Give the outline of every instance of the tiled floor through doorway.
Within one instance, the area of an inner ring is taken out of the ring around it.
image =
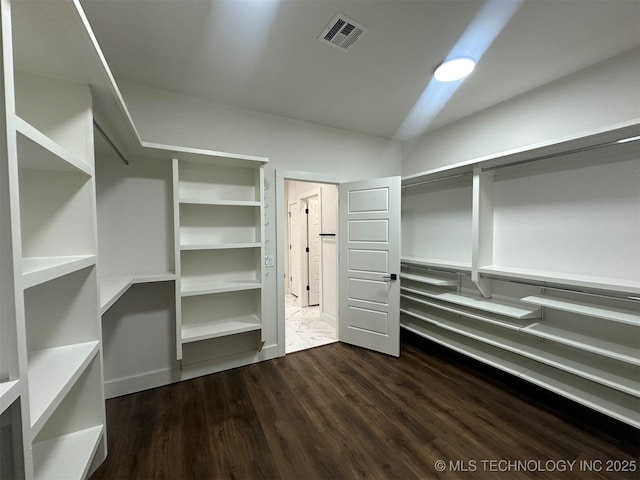
[[[287,354],[298,351],[318,346],[329,344],[337,341],[336,329],[320,319],[319,306],[305,307],[301,307],[299,299],[292,295],[285,295],[285,318],[286,328],[285,333],[286,343],[285,350]]]

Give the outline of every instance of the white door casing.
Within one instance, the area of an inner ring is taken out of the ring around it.
[[[399,277],[400,265],[400,204],[401,180],[399,176],[341,184],[339,188],[339,233],[340,256],[339,263],[339,339],[344,342],[399,357],[400,349],[399,342],[400,332],[399,321],[400,287]]]

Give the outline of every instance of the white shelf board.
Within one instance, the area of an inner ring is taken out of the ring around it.
[[[457,286],[458,283],[456,279],[451,279],[438,277],[433,275],[424,274],[420,274],[401,272],[400,275],[401,280],[408,280],[421,283],[438,286]]]
[[[638,307],[638,314],[628,310],[619,309],[611,307],[604,307],[586,302],[580,302],[573,300],[569,300],[541,295],[534,295],[522,298],[521,301],[552,309],[584,315],[616,322],[638,326],[640,326],[640,307]]]
[[[435,299],[446,302],[509,317],[519,319],[528,319],[539,318],[540,314],[540,307],[536,306],[531,306],[518,301],[511,301],[494,298],[489,299],[456,292],[442,292],[425,288],[420,289],[410,288],[402,288],[407,292]]]
[[[247,290],[253,290],[262,288],[262,284],[256,280],[238,281],[224,281],[226,282],[216,281],[212,282],[202,281],[198,282],[183,278],[181,282],[181,294],[183,297],[188,296],[203,295],[208,294],[229,292]]]
[[[543,387],[565,397],[640,429],[640,399],[581,378],[545,365],[538,365],[522,373],[521,378]]]
[[[163,144],[151,142],[142,142],[145,152],[152,158],[167,158],[165,159],[177,158],[182,161],[186,161],[221,166],[235,166],[255,168],[267,163],[269,159],[265,157],[224,152],[173,145]]]
[[[546,323],[539,322],[523,329],[522,331],[533,335],[577,348],[621,361],[636,365],[640,365],[640,357],[637,345],[625,345],[607,340],[593,337],[573,331],[567,330],[555,325]]]
[[[405,256],[401,256],[401,262],[403,263],[415,265],[446,269],[458,271],[471,272],[471,262],[439,259]]]
[[[481,343],[463,336],[427,325],[422,325],[406,320],[401,320],[401,328],[433,341],[439,344],[484,363],[514,375],[518,375],[532,366],[534,362],[518,355],[492,346]]]
[[[23,273],[23,288],[29,288],[80,270],[96,264],[96,255],[82,255],[80,256],[31,257],[27,257],[22,259]]]
[[[28,379],[32,434],[36,435],[95,356],[99,350],[99,341],[93,341],[78,344],[29,352],[28,360]]]
[[[161,272],[159,273],[138,273],[127,275],[116,275],[104,277],[99,279],[100,299],[100,314],[103,314],[121,298],[132,285],[143,283],[150,283],[168,281],[174,281],[176,277],[174,272]]]
[[[73,155],[66,149],[16,115],[14,121],[15,121],[16,129],[20,134],[17,139],[18,146],[19,164],[20,168],[47,170],[58,170],[76,172],[89,176],[93,176],[93,171],[92,167]]]
[[[400,312],[412,317],[432,324],[444,329],[505,350],[518,353],[535,343],[536,339],[517,338],[514,334],[509,331],[498,328],[492,328],[488,326],[484,329],[480,329],[473,326],[454,321],[432,314],[426,314],[418,310],[407,308],[401,308]]]
[[[260,248],[263,244],[256,242],[240,242],[236,243],[183,243],[179,246],[181,250],[207,250],[230,249],[253,248]]]
[[[521,320],[508,317],[492,317],[475,312],[473,310],[459,306],[450,306],[431,301],[423,297],[401,293],[401,297],[421,304],[436,308],[440,310],[488,323],[512,330],[520,330],[525,327],[531,325],[532,321],[528,319]],[[402,289],[402,291],[406,291],[406,289]]]
[[[640,398],[640,369],[636,366],[628,364],[552,342],[540,342],[523,351],[522,355],[537,361],[598,383]]]
[[[211,200],[199,198],[183,198],[178,199],[180,204],[208,205],[225,206],[254,207],[261,207],[261,201],[229,200]]]
[[[244,318],[237,318],[206,324],[187,325],[183,323],[182,328],[182,344],[186,343],[209,339],[257,330],[261,329],[261,324],[256,316]]]
[[[51,439],[39,442],[33,444],[35,480],[56,479],[82,479],[87,477],[91,464],[103,435],[104,427],[99,425]]]
[[[117,302],[132,285],[132,276],[111,276],[109,277],[101,278],[99,282],[100,310],[100,314],[103,314]]]
[[[19,397],[20,393],[20,380],[12,380],[10,381],[6,381],[0,382],[0,415]]]
[[[480,267],[478,270],[481,274],[493,275],[508,278],[521,279],[565,285],[634,294],[640,295],[640,281],[574,274],[547,271],[521,268],[515,268],[492,265]]]

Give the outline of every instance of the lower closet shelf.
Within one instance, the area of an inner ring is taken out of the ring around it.
[[[31,419],[33,437],[38,433],[61,401],[84,371],[99,350],[99,341],[93,341],[84,343],[35,351],[30,353],[28,359],[28,378]]]
[[[261,330],[261,323],[257,317],[246,317],[226,320],[208,324],[201,324],[187,325],[183,324],[182,329],[182,343],[186,343],[215,338],[258,330]]]
[[[0,382],[0,414],[6,410],[19,396],[19,380],[12,380]]]
[[[55,438],[34,443],[33,448],[35,479],[75,479],[86,478],[93,458],[103,435],[104,427],[100,425]]]

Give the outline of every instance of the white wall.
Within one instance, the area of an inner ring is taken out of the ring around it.
[[[270,157],[265,170],[265,181],[268,187],[265,196],[268,225],[266,229],[266,255],[278,255],[284,249],[276,245],[275,190],[275,169],[325,174],[340,181],[399,175],[401,170],[401,148],[398,142],[336,129],[220,104],[183,95],[126,83],[119,85],[137,128],[144,141]],[[278,344],[275,268],[267,268],[265,295],[266,302],[264,320],[265,350]]]
[[[430,132],[416,140],[403,144],[403,175],[408,175],[518,148],[568,137],[638,119],[640,112],[640,49],[635,49],[479,113]]]

